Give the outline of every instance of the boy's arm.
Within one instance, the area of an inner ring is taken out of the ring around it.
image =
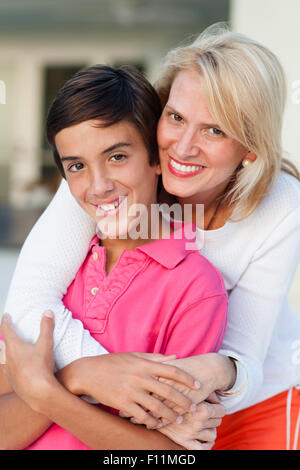
[[[8,343],[7,354],[7,365],[0,365],[0,394],[6,393],[0,397],[0,449],[22,449],[38,438],[49,426],[52,421],[66,429],[92,449],[180,449],[181,447],[172,442],[167,438],[154,431],[149,431],[142,426],[137,428],[129,422],[100,410],[68,392],[55,378],[48,366],[51,362],[51,336],[47,335],[51,330],[51,325],[44,323],[42,339],[38,341],[38,345],[30,345],[25,343],[17,337],[8,325],[4,326],[6,339]],[[12,392],[6,376],[20,394],[20,398]],[[27,362],[31,358],[29,369],[24,370]],[[32,382],[28,382],[28,373]],[[23,356],[23,362],[19,358]],[[14,352],[15,358],[11,357]]]
[[[41,399],[34,398],[34,410],[13,392],[1,394],[11,389],[3,373],[3,366],[0,367],[0,449],[7,450],[15,450],[24,449],[44,433],[54,421],[63,427],[92,449],[181,449],[181,447],[155,431],[149,431],[142,426],[137,427],[129,422],[105,412],[94,406],[88,404],[70,393],[54,380],[45,387],[45,383],[40,387]]]
[[[52,423],[48,417],[34,411],[22,400],[14,393],[5,376],[2,365],[0,365],[0,449],[7,450],[15,450],[24,449],[38,438],[42,434],[47,430]]]
[[[40,398],[35,400],[34,406],[38,412],[47,414],[49,418],[67,430],[92,449],[112,450],[117,449],[172,449],[170,450],[182,449],[182,447],[156,431],[147,430],[144,426],[136,426],[125,420],[102,410],[85,402],[76,396],[67,391],[59,382],[53,380],[44,388]]]

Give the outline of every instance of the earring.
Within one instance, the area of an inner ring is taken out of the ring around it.
[[[245,168],[251,164],[252,164],[251,160],[247,159],[243,159],[242,162],[242,166]]]

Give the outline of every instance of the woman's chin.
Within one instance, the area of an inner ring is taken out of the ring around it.
[[[171,180],[168,178],[163,179],[163,184],[164,188],[168,193],[173,195],[178,198],[189,198],[195,195],[196,191],[191,188],[187,183],[188,182],[174,181],[173,177]]]

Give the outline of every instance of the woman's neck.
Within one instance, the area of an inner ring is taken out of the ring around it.
[[[226,181],[212,190],[204,192],[200,192],[190,197],[184,198],[177,198],[182,208],[183,212],[185,204],[192,204],[192,222],[202,229],[210,229],[208,230],[222,228],[230,217],[234,209],[234,205],[228,205],[228,201],[225,201],[225,197],[228,192],[230,184],[230,181]],[[199,213],[196,207],[198,205],[203,205],[203,218],[199,217]]]

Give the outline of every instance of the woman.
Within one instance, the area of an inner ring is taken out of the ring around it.
[[[191,45],[169,52],[156,87],[164,107],[157,133],[164,188],[182,204],[204,204],[204,245],[201,251],[222,273],[229,295],[229,323],[221,354],[178,360],[176,364],[196,373],[206,394],[218,389],[218,373],[221,369],[229,385],[234,377],[230,356],[234,358],[238,373],[234,389],[227,392],[227,408],[232,414],[225,419],[220,438],[220,448],[249,449],[267,449],[298,448],[299,410],[299,396],[295,388],[300,380],[299,364],[293,362],[293,344],[300,336],[300,320],[288,309],[287,294],[299,262],[300,232],[300,203],[299,174],[293,166],[282,159],[281,140],[281,128],[285,97],[285,83],[282,69],[276,57],[265,47],[243,36],[210,27]],[[56,292],[51,291],[48,303],[39,304],[39,312],[50,306],[55,312],[61,307],[59,287],[63,292],[72,280],[86,253],[89,236],[82,231],[81,215],[70,200],[65,188],[61,187],[55,199],[36,226],[25,244],[12,284],[6,308],[17,319],[23,317],[22,328],[26,332],[26,314],[34,307],[34,302],[26,301],[23,310],[16,303],[13,294],[20,291],[25,299],[41,271],[40,264],[50,265],[50,279],[56,287]],[[45,255],[43,243],[50,226],[59,232],[63,247],[60,251],[60,260],[52,260],[59,240],[47,240],[47,249],[52,255]],[[66,243],[62,237],[68,237],[71,230],[77,230],[81,248],[72,256],[65,251]],[[32,271],[31,280],[24,284],[24,270],[35,249],[36,263],[29,265]],[[59,224],[58,210],[74,226],[67,229],[63,223]],[[57,284],[56,270],[64,267],[64,274]],[[86,343],[79,355],[90,348]],[[41,291],[41,283],[36,286],[36,293]],[[94,355],[104,351],[94,349]]]

